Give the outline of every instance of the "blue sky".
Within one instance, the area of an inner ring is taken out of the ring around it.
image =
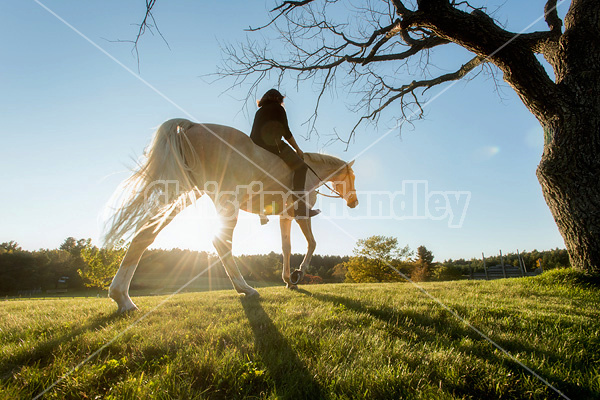
[[[0,119],[2,184],[0,188],[0,242],[14,240],[26,249],[55,248],[67,237],[88,238],[99,244],[102,227],[101,216],[105,203],[148,143],[155,127],[167,119],[183,116],[181,108],[201,122],[221,123],[249,133],[254,109],[244,110],[245,88],[230,89],[231,80],[213,81],[202,76],[215,72],[222,58],[221,45],[245,40],[247,26],[265,23],[271,3],[240,1],[216,2],[159,2],[154,15],[171,49],[157,36],[145,35],[140,45],[140,76],[179,106],[174,106],[33,1],[13,1],[0,4],[0,55]],[[376,234],[394,236],[413,249],[425,244],[438,260],[514,251],[565,247],[545,202],[534,173],[542,152],[542,128],[506,84],[496,94],[494,81],[483,74],[472,80],[456,83],[427,106],[425,119],[406,129],[389,132],[394,106],[377,127],[362,126],[347,152],[341,142],[324,147],[327,132],[348,132],[361,115],[345,107],[354,100],[341,88],[326,97],[319,122],[320,138],[313,134],[308,142],[299,137],[307,132],[301,124],[310,116],[317,93],[309,82],[296,89],[294,82],[285,82],[283,89],[291,127],[304,151],[323,151],[347,160],[355,158],[356,188],[362,192],[401,191],[408,181],[427,181],[429,191],[471,193],[461,227],[450,227],[448,219],[369,219],[366,204],[348,212],[348,218],[326,218],[336,200],[320,200],[325,215],[313,221],[319,254],[350,254],[356,239]],[[130,45],[113,40],[135,38],[136,26],[144,14],[144,1],[48,1],[42,3],[127,67],[137,72],[137,62]],[[211,204],[203,200],[176,218],[159,236],[153,247],[213,250],[210,241],[217,224]],[[281,250],[277,219],[262,228],[254,215],[243,215],[234,236],[235,254],[262,253]],[[520,31],[541,15],[545,1],[508,0],[495,16],[512,31]],[[439,54],[440,68],[455,68],[469,58],[461,49],[443,49]],[[293,252],[302,252],[306,246],[299,229],[293,228]],[[528,30],[545,29],[543,20]],[[446,86],[429,91],[430,99]],[[264,82],[259,91],[269,90],[271,83]],[[361,151],[383,136],[368,152]],[[495,10],[493,1],[479,1]]]

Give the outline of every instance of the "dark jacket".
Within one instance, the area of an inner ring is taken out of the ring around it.
[[[282,138],[289,139],[292,135],[288,123],[286,112],[282,105],[276,102],[270,102],[265,104],[256,112],[250,136],[254,143],[276,154],[280,154],[282,147]]]

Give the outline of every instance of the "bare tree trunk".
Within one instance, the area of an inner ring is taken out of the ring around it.
[[[594,273],[600,273],[600,113],[596,110],[589,110],[585,113],[580,112],[568,121],[546,128],[544,133],[546,141],[545,150],[537,170],[537,175],[546,201],[561,233],[570,256],[572,266]]]
[[[572,266],[594,273],[600,273],[600,31],[598,21],[600,17],[600,8],[595,0],[574,0],[565,19],[565,31],[559,41],[555,59],[548,60],[553,64],[557,85],[560,90],[562,108],[558,115],[543,124],[545,145],[542,159],[537,170],[537,176],[542,188],[545,199],[553,215],[569,253]]]
[[[573,0],[564,21],[566,30],[561,34],[561,23],[554,9],[556,1],[548,1],[546,7],[546,19],[551,29],[542,41],[535,38],[537,34],[506,37],[506,32],[486,15],[477,11],[467,15],[453,9],[443,0],[421,0],[419,9],[429,14],[427,23],[437,35],[458,44],[491,61],[503,71],[505,79],[517,93],[525,105],[536,117],[544,128],[544,152],[537,170],[537,175],[546,201],[561,233],[570,256],[572,266],[594,273],[600,273],[600,23],[600,6],[597,0]],[[547,75],[532,49],[541,51],[554,70],[555,82]],[[477,36],[483,29],[485,41]]]

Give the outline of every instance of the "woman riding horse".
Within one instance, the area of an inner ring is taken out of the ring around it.
[[[320,213],[320,210],[307,209],[307,200],[305,196],[305,182],[308,167],[303,160],[304,155],[295,140],[289,128],[286,112],[283,106],[284,96],[274,88],[265,93],[257,103],[259,109],[256,113],[250,137],[254,143],[280,157],[290,168],[294,172],[292,188],[295,203],[294,217],[312,217]],[[283,137],[293,148],[282,141]]]

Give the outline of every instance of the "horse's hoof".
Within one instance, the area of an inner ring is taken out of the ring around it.
[[[118,312],[119,314],[123,314],[132,313],[140,310],[138,308],[135,304],[131,303],[131,305],[119,307]]]
[[[121,314],[133,311],[137,311],[138,307],[132,301],[128,294],[118,291],[113,289],[109,291],[109,298],[116,302],[118,307],[118,313]]]
[[[290,283],[286,284],[286,288],[290,290],[298,290],[298,286],[294,284],[288,284]]]
[[[304,272],[302,271],[303,270],[297,269],[291,273],[290,277],[290,281],[293,285],[297,285],[303,278],[304,276]]]
[[[257,290],[252,289],[244,292],[242,292],[239,294],[245,296],[243,297],[248,299],[259,298],[260,296],[260,295]]]

